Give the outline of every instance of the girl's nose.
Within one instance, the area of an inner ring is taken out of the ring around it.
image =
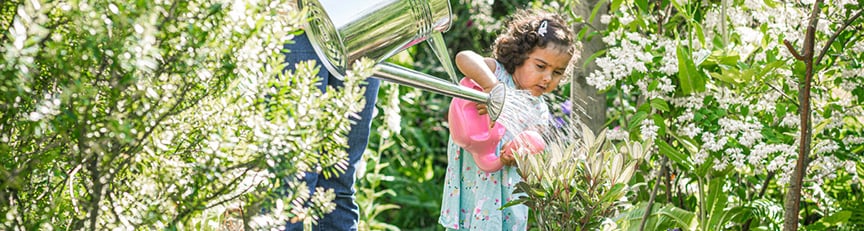
[[[545,83],[551,81],[552,77],[552,73],[550,72],[548,73],[544,73],[543,76],[542,81]]]

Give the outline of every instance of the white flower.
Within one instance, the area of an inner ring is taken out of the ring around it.
[[[759,11],[763,9],[766,6],[762,0],[745,0],[744,3],[745,7],[750,10],[755,11]]]
[[[864,137],[852,136],[845,136],[842,141],[845,144],[843,145],[849,146],[856,145],[864,143]]]
[[[670,75],[674,74],[678,72],[678,62],[676,50],[676,42],[665,38],[661,38],[657,45],[664,50],[663,58],[662,60],[663,64],[660,68],[660,72]]]
[[[743,150],[740,148],[730,148],[725,151],[726,154],[731,158],[733,166],[739,171],[745,169],[745,155],[743,154]]]
[[[34,111],[29,113],[28,119],[32,121],[38,121],[44,119],[50,119],[59,114],[60,114],[59,106],[61,102],[59,97],[60,93],[46,93],[43,99],[39,102]]]
[[[704,133],[702,134],[703,148],[704,148],[710,151],[716,152],[722,150],[726,143],[728,139],[725,137],[720,138],[719,140],[715,140],[715,134],[711,133]]]
[[[670,93],[674,92],[675,88],[670,79],[665,76],[662,76],[657,79],[659,83],[658,87],[657,88],[663,93]]]
[[[719,118],[718,123],[721,127],[720,134],[727,134],[733,136],[737,133],[741,134],[740,139],[739,137],[738,142],[746,147],[751,147],[757,141],[762,139],[761,128],[762,130],[762,124],[758,122],[748,123],[743,122],[738,120],[727,118]],[[755,121],[757,119],[748,117],[747,119]]]
[[[759,100],[756,102],[755,109],[757,111],[762,111],[770,113],[774,112],[776,106],[776,102],[777,102],[781,95],[779,92],[775,91],[769,91],[759,96]]]
[[[635,18],[625,11],[625,13],[620,17],[619,18],[620,23],[624,25],[625,25],[629,24],[635,20]]]
[[[800,119],[801,118],[796,115],[790,114],[786,114],[780,124],[781,127],[792,128],[796,128],[800,127]]]
[[[769,171],[777,171],[783,169],[788,169],[787,167],[789,163],[789,161],[788,156],[792,156],[790,155],[782,154],[777,156],[777,157],[770,161],[769,165],[765,168]]]
[[[611,21],[611,16],[607,14],[605,14],[600,17],[600,22],[603,24],[609,24]]]
[[[748,162],[752,165],[758,168],[761,168],[762,162],[764,159],[768,158],[769,154],[779,153],[778,158],[772,160],[772,163],[765,167],[770,171],[773,171],[777,169],[782,162],[785,162],[785,156],[791,156],[797,154],[797,147],[792,145],[786,144],[771,144],[759,143],[752,148],[748,157]]]
[[[642,121],[641,132],[642,138],[645,140],[652,140],[656,138],[659,127],[654,123],[653,119],[649,118],[646,118],[646,119]]]
[[[831,153],[839,149],[839,145],[833,140],[828,139],[830,140],[823,140],[816,144],[814,148],[814,153],[819,154]]]
[[[607,130],[606,135],[607,139],[612,140],[627,140],[629,136],[629,132],[624,129],[619,128],[621,127],[616,127],[616,128],[609,130]]]
[[[717,171],[720,171],[726,168],[727,164],[727,163],[725,156],[722,160],[714,159],[712,168]]]
[[[844,164],[844,167],[847,173],[854,175],[857,175],[856,166],[857,166],[856,162],[851,160],[847,160]]]
[[[703,163],[704,163],[708,156],[708,154],[706,150],[704,149],[699,149],[699,151],[693,155],[692,160],[694,164],[699,165]]]
[[[676,118],[677,122],[682,123],[687,122],[693,120],[694,116],[693,110],[689,108],[687,110],[678,117]]]
[[[620,87],[620,91],[621,90],[623,95],[630,95],[633,88],[631,85],[626,84],[622,84]]]
[[[687,123],[685,126],[681,127],[679,132],[690,138],[693,138],[697,136],[702,130],[694,124],[692,123]]]
[[[757,44],[761,43],[763,37],[762,33],[753,29],[749,27],[743,26],[735,28],[735,29],[741,37],[742,42],[749,44]]]

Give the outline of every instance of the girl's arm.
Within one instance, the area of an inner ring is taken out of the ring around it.
[[[455,58],[457,68],[468,78],[475,82],[487,92],[491,90],[498,82],[492,70],[494,70],[496,66],[495,60],[490,58],[486,58],[470,50],[458,52]]]

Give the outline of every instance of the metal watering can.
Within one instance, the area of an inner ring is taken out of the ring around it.
[[[307,34],[317,54],[323,61],[323,66],[340,78],[344,76],[349,65],[362,57],[370,58],[376,61],[378,70],[373,76],[380,79],[437,93],[487,104],[489,115],[492,121],[496,121],[503,107],[507,89],[499,84],[491,93],[487,93],[446,81],[442,79],[390,63],[381,63],[386,59],[414,45],[427,40],[432,33],[449,31],[451,20],[451,12],[449,0],[298,0],[298,6],[308,11],[310,19],[305,28]]]

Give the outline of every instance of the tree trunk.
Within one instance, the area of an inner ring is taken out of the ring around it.
[[[585,61],[592,55],[598,51],[605,49],[605,45],[602,40],[602,36],[598,34],[592,37],[582,39],[582,49],[579,61],[574,64],[575,71],[573,71],[571,78],[571,93],[570,98],[573,104],[573,112],[574,118],[584,123],[594,131],[601,131],[606,120],[606,98],[604,94],[598,92],[596,88],[586,83],[586,77],[597,69],[597,66],[593,60],[586,64]],[[587,35],[596,32],[601,32],[606,29],[606,25],[600,23],[600,16],[608,14],[608,5],[605,1],[595,0],[586,0],[584,1],[577,1],[576,5],[573,9],[574,13],[586,20],[590,19],[592,9],[598,4],[603,4],[592,22],[583,22],[591,25],[575,25],[574,30],[576,33],[584,27],[589,27]]]
[[[791,178],[789,187],[785,197],[784,208],[784,231],[796,231],[798,227],[799,223],[800,200],[803,181],[806,171],[812,136],[811,131],[811,106],[810,99],[811,85],[814,73],[814,54],[815,32],[821,11],[822,0],[817,0],[814,4],[809,21],[804,41],[803,52],[800,53],[795,50],[789,41],[785,41],[785,44],[795,58],[805,63],[806,67],[805,75],[802,83],[799,83],[799,92],[798,96],[800,104],[799,110],[800,116],[801,131],[798,158]]]

